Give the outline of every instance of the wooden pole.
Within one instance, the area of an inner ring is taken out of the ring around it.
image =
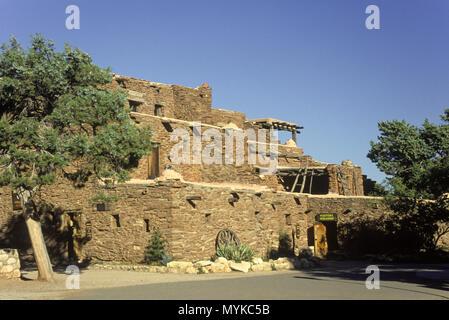
[[[294,190],[298,181],[300,173],[300,170],[296,176],[292,189],[291,188],[290,192],[294,192]]]
[[[300,191],[300,193],[303,193],[305,185],[306,178],[307,174],[308,166],[308,160],[309,160],[307,157],[305,170],[302,183]]]
[[[314,176],[312,172],[309,186],[309,194],[312,194],[312,188],[313,176]]]

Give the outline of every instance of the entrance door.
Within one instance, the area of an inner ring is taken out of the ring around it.
[[[314,244],[315,256],[321,258],[325,257],[328,252],[328,247],[326,233],[326,228],[324,224],[320,222],[316,222],[314,225]]]

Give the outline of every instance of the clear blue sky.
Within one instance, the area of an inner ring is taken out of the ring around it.
[[[37,32],[55,41],[59,49],[67,42],[91,54],[96,64],[111,68],[116,73],[159,82],[195,87],[207,81],[213,89],[213,107],[236,110],[246,113],[248,118],[272,117],[296,123],[305,127],[299,138],[299,144],[306,153],[321,161],[339,163],[345,159],[350,159],[372,178],[380,180],[384,177],[366,157],[370,140],[375,140],[378,134],[377,122],[382,120],[403,119],[419,125],[426,118],[437,123],[444,109],[449,107],[449,1],[445,0],[344,0],[214,1],[163,1],[133,0],[119,1],[87,0],[83,1],[47,0],[34,1],[2,0],[0,4],[0,42],[6,42],[12,33],[26,46],[30,35]],[[380,8],[380,30],[366,30],[365,25],[365,8],[372,3]],[[81,30],[67,30],[65,8],[71,4],[80,6]]]

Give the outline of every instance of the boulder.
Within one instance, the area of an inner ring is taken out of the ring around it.
[[[211,261],[205,260],[201,260],[203,261],[198,261],[194,263],[194,267],[204,267],[209,266],[213,263]]]
[[[255,272],[268,271],[272,271],[272,268],[270,263],[266,262],[262,262],[261,264],[253,264],[251,267],[251,271]]]
[[[232,271],[227,264],[213,262],[208,268],[210,273],[221,273],[230,272]]]
[[[188,267],[193,267],[193,263],[192,262],[178,261],[172,261],[168,263],[167,264],[167,272],[172,273],[185,273]]]
[[[226,258],[222,257],[218,257],[215,261],[215,263],[218,263],[228,265],[228,260]]]
[[[197,274],[198,270],[194,267],[187,267],[185,271],[185,273],[190,274]]]
[[[313,267],[313,263],[304,258],[303,258],[299,260],[299,267],[305,269],[307,269]]]
[[[232,270],[246,273],[248,272],[251,266],[252,265],[248,262],[240,262],[242,263],[231,262],[229,265],[229,266]]]
[[[263,262],[264,261],[260,258],[254,258],[253,257],[252,262],[254,265],[262,264]]]

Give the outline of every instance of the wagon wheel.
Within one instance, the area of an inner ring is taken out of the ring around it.
[[[235,233],[230,230],[226,229],[225,230],[221,230],[218,234],[216,240],[216,248],[217,250],[220,246],[227,245],[240,245],[240,242],[238,238]]]

